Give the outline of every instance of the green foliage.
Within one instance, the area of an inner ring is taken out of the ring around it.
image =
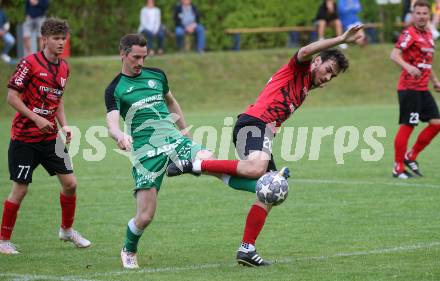
[[[139,19],[139,12],[146,1],[140,0],[119,1],[115,0],[68,0],[58,1],[52,0],[49,9],[49,15],[67,19],[72,29],[71,42],[73,54],[81,55],[116,54],[119,38],[124,34],[138,31]],[[230,48],[232,44],[231,37],[224,33],[224,29],[229,28],[264,27],[272,26],[311,25],[322,0],[239,0],[225,0],[221,1],[211,0],[194,0],[202,15],[202,22],[208,31],[207,40],[207,48],[211,50],[222,50]],[[276,47],[285,46],[287,39],[287,32],[278,34],[255,34],[242,36],[242,48]],[[12,23],[16,25],[24,20],[24,1],[4,0],[1,6],[5,8]],[[162,0],[156,2],[162,13],[163,23],[170,32],[174,32],[173,9],[179,0]],[[367,22],[372,22],[380,20],[380,11],[375,1],[362,0],[363,7],[362,18]],[[394,5],[385,9],[394,22],[396,14],[400,15],[400,7]],[[167,37],[167,48],[174,49],[174,37]]]

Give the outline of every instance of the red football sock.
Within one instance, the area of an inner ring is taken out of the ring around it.
[[[2,220],[0,238],[0,240],[10,240],[14,226],[16,221],[17,215],[20,205],[7,200],[4,201],[4,206]]]
[[[404,167],[403,162],[404,164],[404,159],[407,148],[409,138],[414,128],[413,126],[405,125],[400,125],[399,129],[395,137],[394,143],[395,151],[395,161],[396,165],[398,168],[397,172],[403,172]]]
[[[62,221],[61,226],[63,229],[67,229],[72,227],[74,219],[75,214],[76,202],[76,195],[71,196],[67,196],[61,193],[60,194],[60,203],[62,211]]]
[[[416,142],[411,150],[408,154],[409,159],[415,161],[418,155],[432,140],[440,131],[440,125],[436,125],[430,124],[425,129],[421,131],[418,137]]]
[[[239,160],[202,160],[201,163],[201,170],[203,171],[220,174],[227,174],[233,176],[237,176],[237,165],[238,167]]]
[[[250,210],[247,217],[246,222],[245,228],[242,241],[244,243],[248,243],[254,245],[255,245],[256,240],[263,227],[264,226],[267,215],[267,211],[263,208],[257,205],[253,205]]]

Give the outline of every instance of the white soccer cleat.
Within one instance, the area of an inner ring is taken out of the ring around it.
[[[12,255],[19,254],[19,253],[17,250],[15,245],[8,240],[0,240],[0,254],[8,255]]]
[[[139,267],[137,260],[137,258],[136,253],[129,252],[122,249],[120,254],[121,256],[121,260],[122,264],[125,269],[138,269]]]
[[[78,232],[73,229],[74,228],[66,229],[60,228],[59,235],[59,239],[66,242],[72,242],[76,247],[81,248],[86,248],[90,246],[91,242],[85,238]]]

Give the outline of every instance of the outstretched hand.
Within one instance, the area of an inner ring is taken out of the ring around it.
[[[353,26],[345,32],[342,36],[343,42],[346,43],[352,43],[362,38],[362,35],[359,31],[363,29],[364,25],[362,24],[358,24],[354,26]]]

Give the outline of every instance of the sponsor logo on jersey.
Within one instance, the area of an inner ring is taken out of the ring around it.
[[[21,71],[19,71],[18,75],[15,79],[15,81],[14,81],[17,86],[22,86],[23,84],[23,80],[24,80],[26,76],[30,69],[22,64],[20,66],[22,67]]]
[[[127,93],[133,92],[132,91],[134,87],[135,86],[131,86],[130,88],[126,90],[126,94]]]
[[[140,100],[135,103],[132,104],[132,107],[135,108],[139,108],[146,104],[151,104],[156,103],[164,100],[162,95],[155,95],[147,98],[143,99]]]
[[[405,32],[404,34],[405,38],[403,42],[401,42],[400,46],[402,47],[400,48],[405,48],[409,45],[408,44],[412,37],[410,36],[408,32]]]
[[[38,108],[34,107],[36,108],[33,108],[33,112],[37,114],[46,115],[52,115],[54,112],[54,110],[51,110]]]
[[[47,77],[48,75],[48,74],[44,72],[40,72],[39,75],[39,76],[43,77]]]
[[[50,94],[54,94],[59,97],[63,95],[63,91],[61,90],[48,87],[44,86],[40,86],[39,89],[40,91]]]
[[[147,83],[150,88],[156,88],[157,83],[153,80],[149,80],[148,83]]]
[[[295,111],[295,107],[294,104],[290,104],[289,108],[291,113],[293,113]]]
[[[421,48],[421,51],[428,53],[433,53],[436,51],[432,48]]]

